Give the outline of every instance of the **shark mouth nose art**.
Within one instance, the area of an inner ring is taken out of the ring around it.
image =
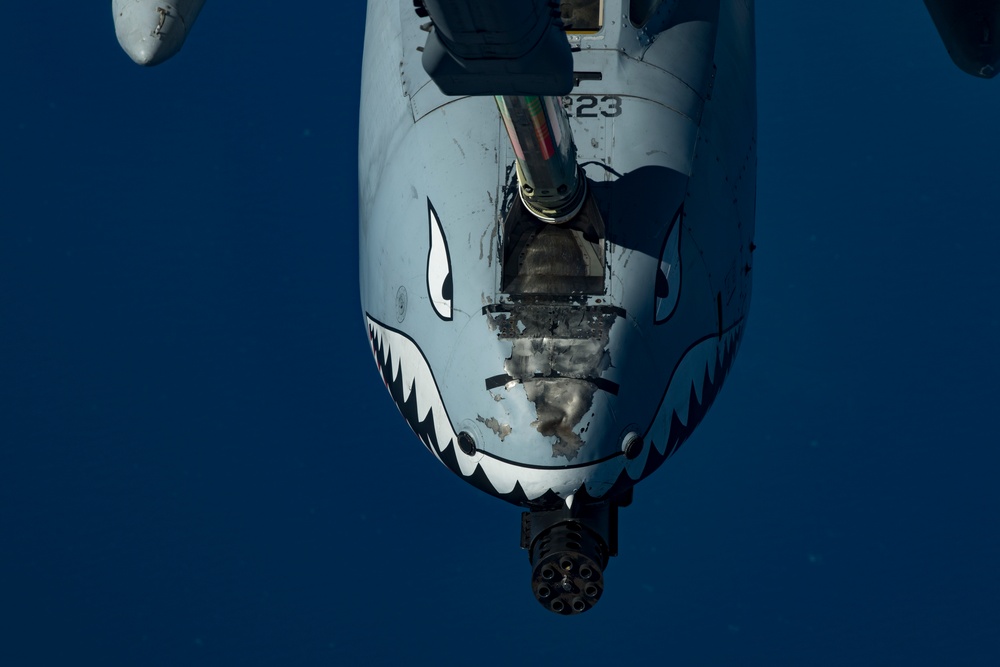
[[[516,504],[526,504],[553,493],[562,498],[572,495],[585,486],[592,497],[600,497],[609,489],[622,472],[624,459],[619,453],[603,461],[573,466],[538,467],[518,464],[478,449],[467,452],[459,445],[459,438],[442,400],[438,384],[424,355],[415,341],[404,333],[390,327],[366,314],[366,322],[373,354],[385,384],[399,410],[421,442],[447,467],[478,488]]]
[[[643,437],[646,444],[637,456],[627,462],[626,473],[633,483],[647,476],[680,448],[701,421],[716,398],[735,358],[744,328],[743,318],[719,335],[712,335],[694,343],[677,363],[657,410]]]
[[[585,488],[589,497],[598,498],[623,491],[652,472],[684,442],[707,411],[731,366],[743,330],[742,321],[718,337],[707,338],[692,346],[677,365],[664,392],[657,412],[643,432],[644,446],[637,456],[627,458],[622,450],[602,459],[583,464],[546,467],[518,464],[479,449],[465,451],[443,401],[437,381],[422,351],[412,338],[366,314],[366,322],[374,358],[390,395],[410,427],[425,446],[448,468],[478,488],[514,503],[524,505],[553,494],[564,499]]]
[[[438,387],[427,362],[416,343],[406,335],[383,324],[366,315],[367,326],[373,354],[386,386],[398,408],[410,427],[427,448],[440,459],[441,453],[456,445],[458,437],[446,412]]]

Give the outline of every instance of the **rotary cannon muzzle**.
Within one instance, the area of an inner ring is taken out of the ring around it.
[[[604,586],[603,572],[608,562],[608,546],[602,539],[576,521],[566,521],[553,526],[536,539],[531,551],[532,573],[532,589],[537,600],[550,611],[566,615],[581,613],[592,607],[601,596]]]
[[[522,547],[528,549],[532,570],[531,588],[536,598],[547,610],[563,615],[575,615],[590,609],[600,598],[604,589],[604,572],[610,557],[617,554],[617,502],[604,501],[589,505],[576,504],[572,509],[568,507],[557,510],[526,512],[522,514]]]

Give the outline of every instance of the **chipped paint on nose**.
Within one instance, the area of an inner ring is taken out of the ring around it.
[[[578,460],[585,446],[586,417],[593,412],[596,393],[603,392],[617,395],[618,385],[603,376],[612,365],[609,343],[611,325],[620,314],[617,308],[546,303],[512,303],[488,306],[484,309],[491,327],[501,341],[510,342],[511,353],[504,363],[504,373],[488,379],[487,388],[522,386],[526,400],[534,407],[535,419],[529,424],[541,435],[551,439],[551,456],[572,463]]]

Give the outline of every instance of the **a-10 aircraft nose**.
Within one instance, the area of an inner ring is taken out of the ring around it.
[[[187,21],[181,12],[186,7],[176,7],[170,2],[151,2],[147,0],[116,0],[113,6],[116,35],[120,45],[135,63],[145,66],[154,66],[167,60],[179,51],[185,40],[193,18],[188,12]]]

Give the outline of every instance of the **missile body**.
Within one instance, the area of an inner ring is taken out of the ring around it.
[[[200,12],[205,0],[112,0],[112,5],[117,38],[124,51],[139,65],[152,66],[167,60],[179,51]]]

